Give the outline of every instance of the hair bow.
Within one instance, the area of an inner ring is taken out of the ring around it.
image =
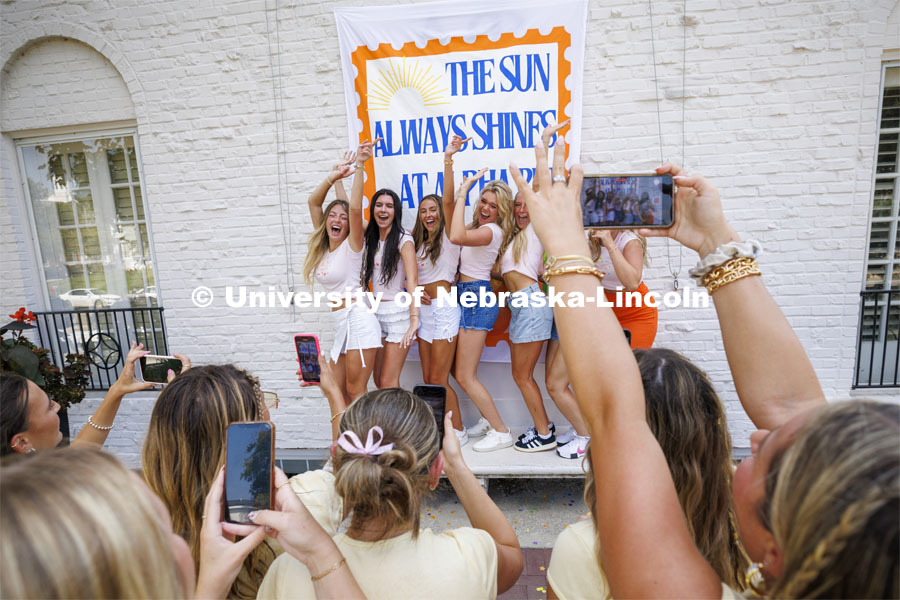
[[[348,453],[373,456],[380,455],[393,449],[394,443],[380,444],[384,436],[381,426],[374,426],[369,429],[365,445],[363,445],[360,439],[355,432],[348,430],[343,432],[339,437],[337,441],[338,445]],[[373,438],[376,432],[379,436],[377,441]]]

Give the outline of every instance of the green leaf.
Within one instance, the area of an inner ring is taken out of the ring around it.
[[[16,345],[8,350],[4,359],[8,360],[14,371],[33,381],[37,382],[35,378],[38,375],[39,359],[30,348],[20,345]]]

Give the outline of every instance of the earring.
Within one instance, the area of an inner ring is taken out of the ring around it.
[[[744,579],[745,588],[750,590],[758,596],[763,597],[765,596],[765,580],[762,574],[761,568],[763,567],[763,563],[752,563],[748,568],[745,574]]]
[[[25,450],[26,455],[27,454],[32,454],[36,452],[37,451],[33,448],[29,448]]]

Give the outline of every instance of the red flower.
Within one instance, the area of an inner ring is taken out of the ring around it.
[[[20,307],[16,313],[8,316],[16,321],[23,322],[32,322],[36,321],[36,317],[32,311],[28,311],[27,314],[25,307]]]

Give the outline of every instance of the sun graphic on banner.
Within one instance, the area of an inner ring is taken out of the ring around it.
[[[411,61],[409,65],[404,57],[398,64],[388,59],[388,71],[379,69],[371,84],[371,91],[367,94],[370,110],[387,110],[390,106],[393,97],[398,94],[417,96],[423,105],[427,107],[451,103],[445,100],[444,94],[448,91],[446,87],[442,87],[441,77],[431,72],[431,64],[425,67],[418,61]]]

